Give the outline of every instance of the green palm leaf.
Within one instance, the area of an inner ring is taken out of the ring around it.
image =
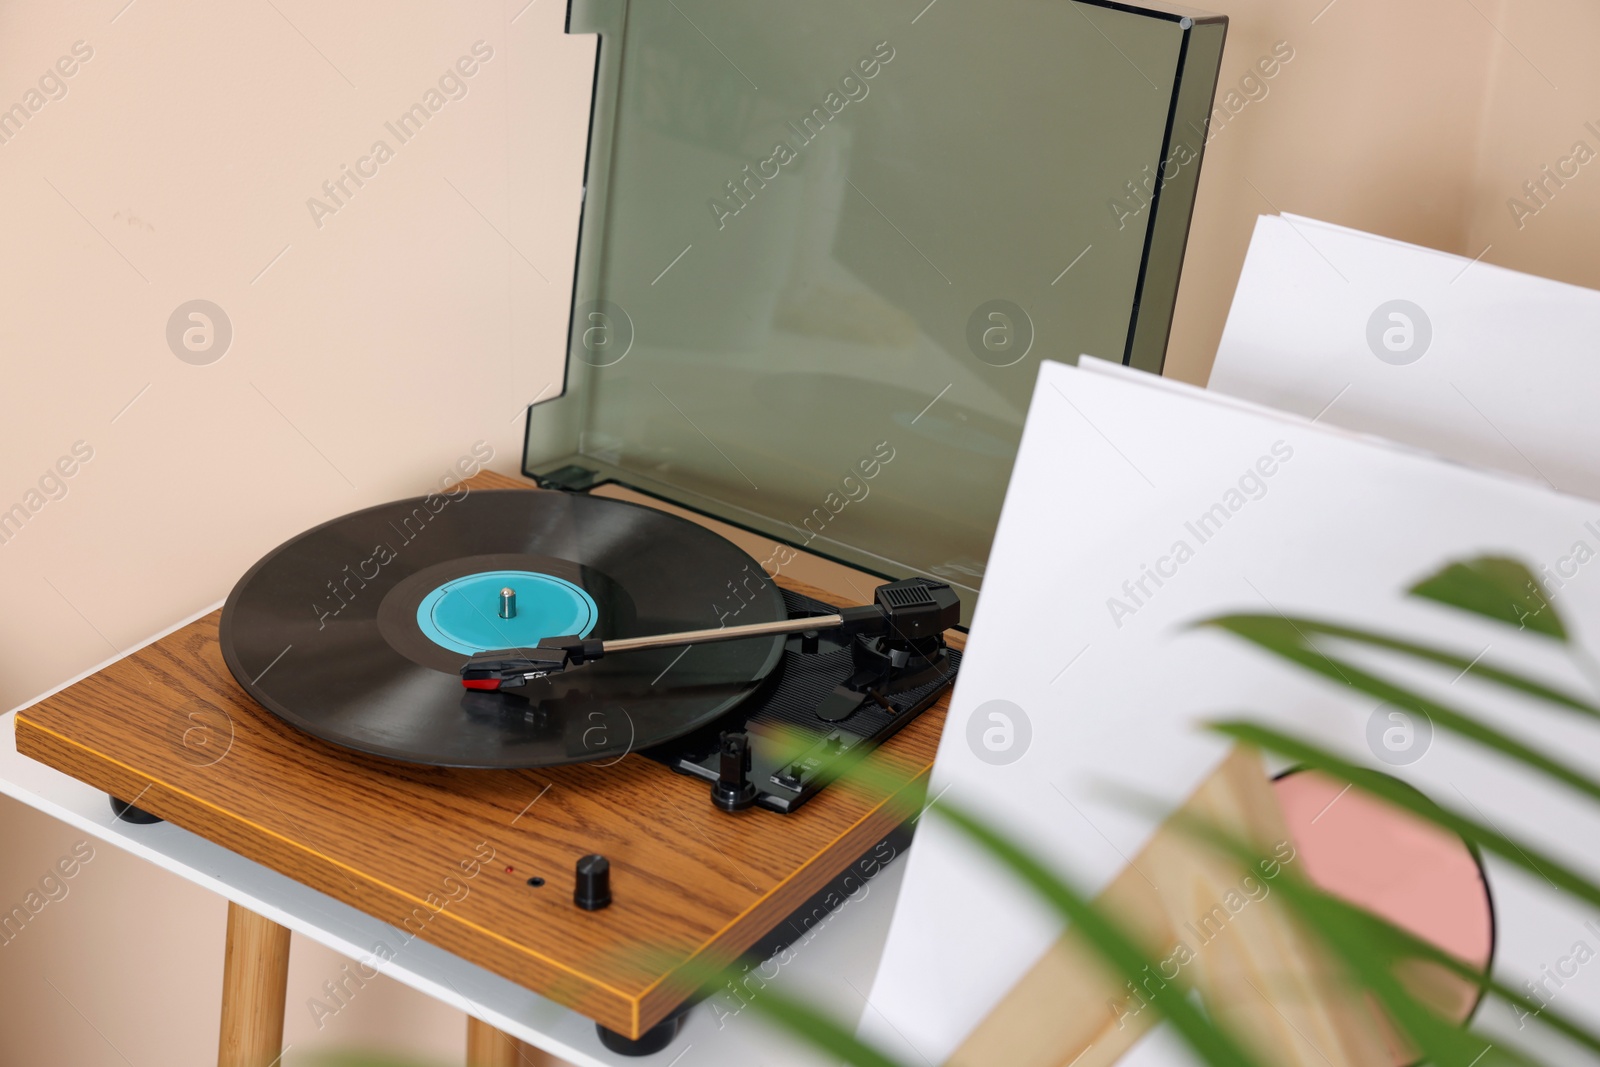
[[[1533,749],[1512,736],[1363,669],[1350,662],[1326,654],[1312,646],[1290,620],[1256,615],[1249,624],[1241,624],[1237,616],[1210,622],[1240,636],[1279,657],[1333,681],[1338,682],[1393,706],[1423,713],[1437,725],[1535,769],[1600,802],[1600,783],[1580,770]]]
[[[1472,658],[1389,635],[1320,621],[1303,617],[1241,613],[1215,617],[1196,625],[1223,629],[1264,646],[1298,638],[1305,644],[1314,647],[1313,636],[1324,636],[1398,652],[1456,670],[1463,676],[1469,675],[1599,720],[1600,706],[1520,674],[1498,667],[1479,658]]]
[[[1409,591],[1412,595],[1432,600],[1523,629],[1545,634],[1563,642],[1569,641],[1568,628],[1545,596],[1532,572],[1518,560],[1501,557],[1481,557],[1471,560],[1451,563],[1435,574],[1417,583]]]

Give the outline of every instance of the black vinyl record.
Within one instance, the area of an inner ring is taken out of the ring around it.
[[[465,690],[457,673],[477,641],[480,650],[534,643],[538,636],[563,636],[579,624],[601,640],[786,618],[782,595],[748,554],[708,529],[658,510],[608,499],[552,491],[500,490],[402,500],[353,513],[304,532],[268,554],[240,580],[225,603],[219,632],[224,658],[235,679],[264,707],[299,729],[340,746],[413,763],[468,767],[522,767],[619,758],[625,753],[679,737],[713,721],[754,691],[780,660],[785,639],[771,637],[617,654],[502,694]],[[498,617],[498,592],[503,581],[527,602],[511,623]],[[537,633],[542,623],[569,628]]]

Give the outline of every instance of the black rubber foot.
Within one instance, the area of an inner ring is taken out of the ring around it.
[[[664,1049],[674,1040],[680,1031],[688,1011],[686,1007],[655,1026],[637,1039],[630,1039],[597,1023],[596,1028],[601,1042],[607,1050],[623,1055],[634,1056],[651,1055]]]
[[[111,795],[109,799],[111,809],[116,818],[125,822],[136,824],[152,824],[162,822],[161,818]]]

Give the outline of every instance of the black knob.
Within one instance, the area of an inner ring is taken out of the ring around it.
[[[816,654],[819,649],[819,630],[808,630],[801,633],[800,650],[802,654]]]
[[[721,735],[719,753],[719,778],[710,786],[713,804],[724,811],[733,812],[749,807],[757,798],[757,788],[748,778],[752,763],[748,733],[728,731]]]
[[[577,906],[585,910],[598,910],[609,905],[612,900],[609,881],[609,862],[603,855],[591,854],[577,860],[574,901]]]

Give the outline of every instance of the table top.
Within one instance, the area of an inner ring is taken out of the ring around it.
[[[543,1019],[559,1003],[622,1033],[638,1034],[672,1011],[684,997],[684,962],[720,963],[741,953],[880,839],[896,821],[889,795],[922,789],[937,743],[946,701],[911,722],[874,756],[889,779],[876,791],[830,788],[791,816],[754,810],[729,817],[708,804],[706,785],[633,754],[609,766],[581,765],[510,771],[417,767],[337,749],[293,730],[250,700],[221,662],[215,610],[17,713],[16,749],[165,818],[172,827],[125,827],[19,787],[20,798],[64,817],[69,811],[131,841],[184,828],[252,863],[251,880],[263,870],[298,884],[319,915],[338,900],[344,926],[377,919],[384,935],[350,943],[353,956],[422,956],[442,948],[471,969],[475,987],[494,975],[524,989],[525,999],[494,986],[499,999]],[[577,858],[593,851],[610,858],[615,903],[598,913],[571,904],[571,872]],[[874,580],[825,591],[781,578],[782,584],[841,603],[865,602]],[[473,488],[529,485],[499,476],[479,476]],[[514,1017],[485,1020],[526,1037]],[[266,902],[263,913],[301,914]],[[535,1035],[526,1039],[568,1055]]]

